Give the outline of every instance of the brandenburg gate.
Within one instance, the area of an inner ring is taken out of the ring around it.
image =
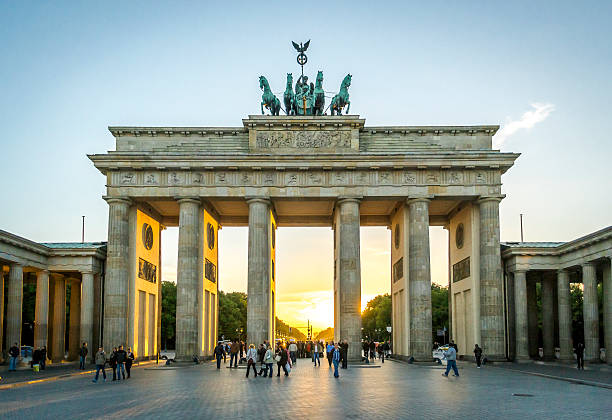
[[[394,353],[417,360],[432,360],[432,330],[429,226],[442,226],[449,230],[449,259],[452,293],[463,293],[461,311],[453,311],[453,319],[473,342],[481,345],[489,360],[506,359],[504,297],[499,229],[499,204],[502,199],[501,178],[519,155],[492,150],[492,138],[499,126],[396,126],[368,127],[358,115],[248,116],[239,127],[111,127],[117,150],[88,156],[106,177],[109,218],[108,248],[104,298],[104,344],[107,349],[121,343],[137,343],[144,325],[156,325],[149,320],[157,316],[161,260],[160,233],[167,226],[179,226],[177,289],[176,355],[179,360],[211,355],[217,338],[218,296],[218,230],[223,226],[248,226],[248,343],[258,343],[275,338],[275,229],[285,226],[328,226],[334,230],[334,338],[349,341],[349,359],[360,359],[361,321],[360,226],[385,226],[391,230],[391,277]]]

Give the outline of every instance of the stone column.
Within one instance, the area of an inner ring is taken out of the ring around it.
[[[61,362],[64,358],[65,354],[65,339],[66,317],[66,282],[63,276],[52,273],[54,290],[53,297],[54,298],[52,320],[53,326],[52,330],[53,336],[51,342],[51,358],[52,362],[57,363]]]
[[[247,316],[247,344],[253,344],[257,345],[265,340],[273,339],[274,333],[271,328],[274,324],[271,303],[271,283],[270,276],[271,270],[270,231],[270,220],[271,202],[264,198],[252,198],[247,201],[249,208],[248,254]]]
[[[129,209],[131,204],[131,200],[120,198],[108,198],[109,210],[108,241],[107,249],[106,272],[104,287],[103,338],[104,348],[108,353],[115,346],[127,344],[128,334],[127,328],[128,322],[128,308],[129,262]]]
[[[611,268],[612,258],[608,256],[608,264],[604,265],[603,274],[603,289],[604,327],[604,334],[606,353],[606,362],[612,365],[612,266]]]
[[[565,270],[562,269],[557,271],[557,289],[559,329],[560,360],[565,361],[569,361],[573,360],[572,338],[572,318],[570,292],[569,273]]]
[[[49,273],[46,269],[41,271],[37,272],[37,278],[35,312],[34,339],[34,348],[38,349],[48,345],[47,341],[48,337],[49,302]]]
[[[0,267],[0,363],[4,361],[5,358],[4,353],[4,349],[3,345],[4,337],[3,330],[4,332],[4,280],[5,276],[2,267]]]
[[[587,262],[582,265],[583,285],[583,309],[584,329],[585,361],[599,361],[600,348],[599,345],[599,324],[598,301],[597,290],[596,267],[594,262]]]
[[[92,360],[97,350],[92,343],[93,338],[94,302],[94,276],[92,272],[82,272],[81,289],[80,320],[80,329],[79,338],[80,343],[85,342],[88,344],[89,352],[86,360]]]
[[[514,284],[514,289],[515,297],[514,301],[515,307],[515,330],[516,334],[515,341],[516,342],[515,357],[517,361],[529,359],[529,344],[528,311],[526,272],[525,270],[517,270],[513,272]]]
[[[499,217],[499,204],[502,198],[496,197],[487,197],[479,199],[480,227],[480,308],[481,336],[483,352],[492,360],[505,360],[504,313],[503,290],[500,248]]]
[[[539,331],[538,324],[537,295],[536,282],[534,278],[527,282],[527,287],[528,333],[529,341],[528,339],[529,356],[532,358],[539,358],[538,331]]]
[[[361,281],[360,258],[360,200],[355,198],[344,198],[337,202],[336,230],[338,251],[338,276],[337,289],[339,307],[335,308],[339,325],[333,327],[339,329],[339,336],[342,340],[346,339],[349,345],[347,358],[351,361],[360,361],[362,352],[361,343]]]
[[[10,349],[15,342],[20,349],[21,343],[22,311],[23,291],[23,266],[15,263],[10,265],[7,302],[7,316],[6,339],[6,348]]]
[[[543,345],[543,358],[546,360],[553,360],[555,356],[554,349],[554,328],[553,299],[554,287],[552,279],[545,273],[542,277],[542,323]]]
[[[68,338],[69,340],[69,353],[68,360],[78,360],[78,356],[81,343],[79,342],[80,338],[80,327],[81,305],[81,283],[76,279],[70,279],[71,290],[70,301],[69,332]]]
[[[432,359],[432,317],[431,294],[430,256],[429,233],[429,199],[422,198],[406,200],[409,208],[408,247],[409,260],[408,293],[410,312],[410,354],[418,361],[428,361]]]
[[[194,355],[200,356],[198,341],[198,303],[202,298],[202,290],[198,290],[198,251],[200,208],[200,201],[196,198],[183,198],[178,200],[179,206],[179,228],[178,251],[176,323],[176,360],[190,361]]]

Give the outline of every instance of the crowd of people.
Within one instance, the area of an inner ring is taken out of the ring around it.
[[[100,370],[102,373],[104,382],[106,382],[106,373],[105,368],[107,363],[111,369],[113,377],[112,381],[117,381],[129,379],[131,376],[131,368],[135,358],[134,354],[129,347],[126,352],[121,344],[119,347],[114,347],[110,355],[106,354],[102,346],[101,345],[95,355],[94,360],[96,367],[96,373],[92,382],[96,383],[98,381]],[[87,353],[85,353],[85,356],[81,356],[82,358],[86,357]]]

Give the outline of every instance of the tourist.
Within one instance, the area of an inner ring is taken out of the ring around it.
[[[384,356],[388,358],[390,350],[390,343],[387,341],[386,340],[383,346],[383,350]],[[383,359],[383,364],[384,362],[384,357]]]
[[[238,353],[240,349],[240,345],[236,339],[235,338],[230,347],[230,369],[232,366],[236,368],[238,367]]]
[[[332,355],[332,359],[334,367],[334,377],[337,378],[339,377],[338,367],[340,360],[340,350],[338,344],[334,344]]]
[[[332,362],[332,353],[334,349],[334,345],[333,341],[329,343],[328,343],[326,347],[326,356],[328,361],[329,367],[330,368],[331,368]]]
[[[306,345],[306,352],[305,356],[307,357],[311,357],[310,352],[311,354],[311,342],[308,342]]]
[[[116,370],[117,372],[117,349],[118,348],[114,347],[110,357],[109,364],[112,370],[113,374],[113,382],[117,380]]]
[[[368,355],[369,351],[369,342],[366,340],[363,341],[362,347],[364,355],[365,363],[369,363],[369,359]]]
[[[457,369],[456,360],[456,351],[454,347],[450,345],[448,350],[444,352],[444,355],[447,360],[447,367],[445,373],[441,374],[446,377],[447,377],[450,370],[452,368],[454,372],[454,376],[458,377],[459,373]]]
[[[297,346],[295,342],[293,342],[289,345],[288,349],[290,354],[291,361],[292,359],[292,364],[296,364],[297,354]]]
[[[245,343],[241,341],[240,344],[240,351],[239,349],[240,354],[240,358],[239,363],[242,363],[244,360],[244,353],[246,352]]]
[[[317,361],[319,366],[320,366],[320,362],[319,351],[321,350],[320,345],[321,344],[316,341],[313,343],[312,351],[313,349],[313,354],[312,361],[314,362],[314,366],[317,366]]]
[[[280,344],[277,350],[275,360],[277,360],[277,364],[278,368],[277,377],[280,376],[280,371],[282,366],[282,368],[286,376],[290,375],[289,374],[289,373],[286,366],[288,363],[288,357],[287,353],[284,348]]]
[[[213,352],[216,359],[217,369],[220,369],[221,361],[222,357],[224,356],[225,352],[223,345],[221,341],[219,341]]]
[[[375,359],[376,348],[376,344],[374,340],[372,340],[369,345],[370,360],[371,359]]]
[[[46,365],[47,352],[46,347],[47,346],[43,346],[40,351],[40,358],[39,362],[40,370],[44,370]]]
[[[88,353],[87,342],[83,342],[82,346],[79,351],[79,362],[80,360],[79,369],[84,371],[85,367],[86,357]]]
[[[132,348],[128,348],[125,365],[128,379],[131,377],[131,369],[133,362],[135,359],[135,357],[131,349]]]
[[[20,354],[20,350],[16,341],[13,346],[9,349],[9,357],[10,355],[9,364],[9,372],[12,371],[16,371],[17,362]]]
[[[348,346],[349,348],[348,342],[345,338],[340,346],[341,348],[342,368],[347,370],[348,356]]]
[[[584,370],[584,353],[585,347],[583,343],[579,342],[576,347],[575,351],[577,363],[577,369],[580,370]]]
[[[267,348],[264,357],[265,371],[263,377],[267,377],[269,371],[269,377],[272,378],[273,374],[274,352],[273,354],[272,347],[268,343]]]
[[[385,358],[387,355],[388,347],[389,349],[387,341],[385,341],[379,346],[380,348],[380,350],[381,360],[383,364],[385,360]]]
[[[482,348],[479,347],[478,344],[475,344],[474,353],[476,361],[477,367],[477,368],[481,368],[481,362],[482,352]]]
[[[260,364],[260,369],[259,373],[260,377],[263,373],[266,367],[264,361],[267,348],[266,344],[264,339],[264,343],[259,345],[259,347],[257,351],[257,360]]]
[[[100,346],[99,349],[95,355],[94,361],[96,366],[96,373],[95,378],[91,381],[95,383],[98,381],[100,369],[102,371],[104,382],[106,382],[105,364],[107,361],[106,355],[104,351],[102,346]]]
[[[247,364],[247,368],[246,377],[248,378],[251,367],[253,367],[253,369],[255,377],[257,377],[256,361],[258,356],[254,344],[250,344],[249,349],[246,354]]]
[[[117,365],[116,369],[117,373],[117,380],[121,380],[121,379],[125,380],[125,363],[127,359],[127,352],[123,349],[123,345],[120,345],[116,353],[116,361]]]

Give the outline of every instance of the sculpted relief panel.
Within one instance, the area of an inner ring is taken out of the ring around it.
[[[351,147],[351,131],[329,131],[256,131],[255,147],[259,149],[297,149],[301,150],[314,149],[329,149],[333,150],[344,149],[349,150]]]

